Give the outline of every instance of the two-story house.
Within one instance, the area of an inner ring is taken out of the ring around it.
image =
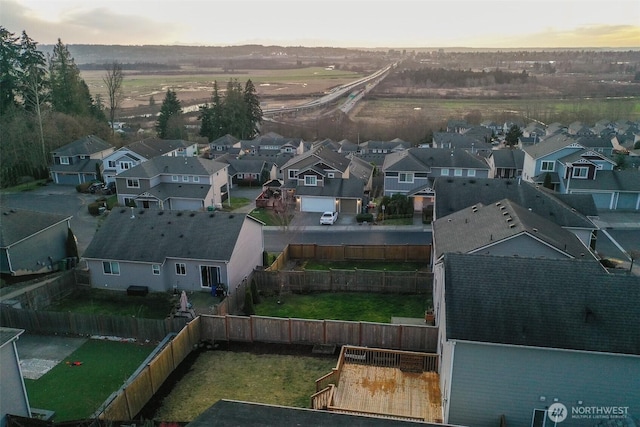
[[[103,178],[105,183],[115,182],[116,175],[152,158],[159,156],[170,156],[191,157],[197,155],[197,144],[183,140],[167,140],[156,138],[148,138],[127,145],[117,150],[103,159]]]
[[[405,150],[411,147],[411,144],[398,138],[396,138],[390,141],[381,141],[371,140],[358,144],[358,154],[364,155],[367,154],[386,154]]]
[[[395,194],[404,194],[414,199],[414,210],[420,211],[434,202],[433,180],[438,177],[448,177],[455,178],[470,177],[487,178],[489,174],[489,166],[481,158],[461,149],[427,148],[413,148],[387,155],[381,168],[384,176],[384,195],[391,196]]]
[[[295,197],[297,209],[303,212],[316,212],[333,211],[357,214],[361,212],[364,205],[363,201],[371,190],[374,166],[353,155],[347,157],[332,150],[330,145],[326,144],[315,145],[313,149],[289,160],[282,168],[284,180],[283,190],[287,194],[287,198]]]
[[[221,156],[226,154],[237,155],[240,151],[240,141],[229,133],[212,141],[207,145],[209,145],[207,155],[209,158],[214,159]]]
[[[524,152],[519,149],[506,149],[492,150],[487,158],[487,162],[490,168],[490,172],[489,176],[492,178],[517,178],[521,176],[524,162]]]
[[[579,193],[591,194],[598,208],[610,210],[640,210],[640,187],[636,186],[640,178],[640,172],[632,170],[626,171],[615,170],[616,162],[602,152],[613,148],[607,148],[606,140],[590,137],[575,138],[564,134],[560,134],[548,138],[539,144],[524,148],[525,156],[523,170],[523,179],[540,184],[544,184],[547,173],[555,191],[562,193]],[[584,147],[596,143],[596,148]]]
[[[598,261],[446,253],[434,272],[434,305],[439,334],[438,344],[440,384],[444,423],[485,427],[501,425],[582,427],[588,425],[634,425],[640,415],[640,335],[636,326],[640,311],[640,285],[637,276],[607,274]]]
[[[200,210],[211,207],[219,207],[228,195],[228,165],[214,160],[197,157],[177,157],[159,156],[151,159],[121,173],[116,176],[116,185],[118,197],[118,201],[121,205],[174,210]]]
[[[264,135],[261,135],[251,140],[243,140],[239,141],[240,150],[245,154],[264,155],[268,155],[275,156],[279,154],[299,155],[304,152],[306,146],[304,142],[301,138],[292,138],[284,137],[273,132],[271,132]]]
[[[51,152],[52,158],[52,163],[49,168],[52,180],[57,184],[66,184],[75,185],[93,181],[97,179],[102,171],[102,160],[114,151],[114,147],[109,143],[94,135],[89,135],[65,145]]]
[[[476,128],[473,128],[463,134],[446,132],[434,132],[432,142],[432,148],[453,149],[458,149],[465,150],[471,153],[471,154],[480,156],[484,158],[488,157],[492,151],[492,146],[490,142],[488,142],[491,138],[491,134],[481,133],[478,135],[467,134]],[[481,129],[488,131],[485,127]]]

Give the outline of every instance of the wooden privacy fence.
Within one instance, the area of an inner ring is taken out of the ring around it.
[[[426,325],[411,325],[329,320],[317,320],[255,316],[246,317],[229,315],[222,316],[200,315],[202,340],[215,341],[232,341],[314,345],[318,344],[347,345],[430,352],[435,352],[437,348],[438,327]]]
[[[54,277],[43,279],[21,286],[20,290],[14,292],[10,292],[0,297],[0,301],[6,305],[16,305],[15,302],[19,303],[21,308],[38,310],[48,306],[65,296],[71,294],[76,287],[76,282],[74,270],[70,270],[59,273]]]
[[[424,262],[426,264],[430,261],[431,245],[328,245],[306,244],[296,244],[290,243],[287,248],[287,255],[288,259],[309,259],[338,261],[361,260],[398,261]]]
[[[93,417],[101,419],[123,421],[135,419],[137,415],[151,399],[168,377],[189,354],[200,340],[200,320],[197,318],[190,322],[172,339],[162,343],[158,348],[125,383],[118,391],[111,395]]]
[[[426,294],[431,295],[432,289],[433,273],[425,271],[415,271],[411,272],[395,271],[365,270],[358,269],[352,270],[337,270],[333,269],[328,271],[324,270],[280,271],[258,270],[253,271],[253,277],[259,290],[266,294],[272,294],[292,292],[297,293],[322,292],[363,292],[404,294]]]
[[[0,312],[0,325],[13,328],[24,329],[34,334],[66,334],[86,336],[115,336],[125,338],[133,338],[140,340],[161,341],[167,334],[180,331],[188,321],[184,318],[150,319],[122,316],[112,316],[67,312],[55,312],[10,308],[4,306]]]

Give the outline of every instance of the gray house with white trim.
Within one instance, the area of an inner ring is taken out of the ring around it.
[[[49,168],[51,177],[54,183],[59,184],[76,185],[98,179],[98,169],[102,170],[102,160],[114,151],[114,147],[109,143],[94,135],[89,135],[58,148],[51,152],[52,158],[52,163]]]
[[[503,418],[508,426],[555,426],[553,414],[565,416],[558,426],[569,427],[604,425],[636,425],[640,417],[640,336],[638,325],[640,314],[640,279],[633,276],[607,274],[597,261],[585,261],[459,254],[447,253],[434,272],[434,295],[436,318],[439,329],[438,349],[444,422],[449,424],[496,427]]]
[[[227,289],[231,289],[252,273],[254,267],[262,265],[263,240],[261,223],[247,215],[217,212],[164,211],[127,208],[116,208],[111,211],[82,256],[87,262],[90,273],[91,286],[103,289],[125,290],[130,286],[147,286],[149,291],[160,292],[171,290],[210,291],[220,285]]]
[[[420,211],[427,206],[434,204],[433,182],[435,178],[442,177],[458,178],[469,177],[487,178],[489,174],[489,166],[481,158],[461,149],[429,148],[412,148],[400,152],[392,153],[387,155],[382,166],[382,171],[384,175],[384,195],[389,196],[396,194],[404,194],[414,199],[414,210]]]
[[[142,163],[117,175],[116,180],[116,185],[119,204],[127,206],[133,205],[137,207],[176,210],[203,210],[211,206],[219,207],[228,195],[228,164],[200,157],[177,157],[159,156]]]

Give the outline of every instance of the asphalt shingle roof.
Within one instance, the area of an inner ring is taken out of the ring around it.
[[[606,273],[597,261],[558,260],[455,254],[445,254],[445,293],[447,338],[452,339],[515,345],[640,355],[640,336],[637,326],[640,315],[640,278],[627,275],[613,275]]]
[[[158,138],[148,138],[127,145],[126,148],[148,159],[165,154],[180,148],[185,148],[194,144],[190,142],[182,140],[165,140]]]
[[[526,209],[506,199],[487,205],[478,204],[436,220],[433,225],[433,237],[436,251],[436,259],[449,252],[462,253],[469,253],[493,245],[519,235],[530,235],[532,239],[537,239],[556,249],[560,253],[564,253],[566,257],[572,257],[578,259],[591,256],[589,251],[574,234]]]
[[[595,229],[594,224],[584,215],[597,215],[597,210],[591,195],[565,195],[561,196],[542,187],[520,180],[480,178],[447,178],[437,177],[434,183],[434,190],[436,194],[435,208],[436,218],[440,218],[478,203],[487,205],[503,199],[508,199],[527,209],[563,227]]]
[[[595,180],[579,179],[572,179],[570,185],[572,190],[580,189],[585,190],[589,189],[594,190],[604,190],[640,193],[640,172],[635,170],[601,170],[597,171]]]
[[[64,221],[69,220],[71,216],[62,215],[42,212],[20,209],[12,209],[3,208],[0,214],[0,247],[6,248],[43,230]]]
[[[149,178],[163,174],[194,175],[209,176],[222,169],[228,165],[214,160],[197,157],[178,157],[160,156],[151,159],[127,170],[119,174],[118,177]]]
[[[463,149],[431,148],[412,148],[401,152],[387,155],[383,167],[383,171],[397,171],[416,172],[421,171],[428,172],[432,168],[489,169],[487,163]]]
[[[252,221],[244,214],[232,214],[221,212],[166,211],[145,209],[114,208],[97,232],[83,255],[84,258],[122,261],[161,263],[168,257],[190,259],[213,260],[221,261],[230,259],[236,244],[237,239],[245,220]]]
[[[112,145],[98,137],[93,135],[89,135],[58,148],[53,151],[54,155],[59,156],[66,156],[71,157],[79,155],[90,155],[113,147]]]

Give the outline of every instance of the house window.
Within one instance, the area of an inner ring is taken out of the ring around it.
[[[193,182],[195,183],[199,183],[200,181],[199,176],[193,176]]]
[[[441,170],[441,175],[444,176],[448,176],[450,172],[449,173],[449,169],[445,169],[447,168]]]
[[[182,181],[185,182],[189,182],[189,176],[184,175],[186,176],[182,176]]]
[[[200,265],[201,279],[201,287],[206,288],[215,288],[220,282],[220,268],[218,267]]]
[[[110,262],[105,261],[101,264],[103,264],[103,271],[105,275],[120,275],[119,262],[112,261]]]
[[[177,263],[175,264],[176,268],[176,275],[186,275],[186,264],[184,263]]]
[[[108,167],[111,168],[115,168],[116,166],[116,162],[112,160],[109,160],[108,163]]]
[[[172,181],[174,182],[178,182],[179,179],[177,175],[172,175]]]
[[[586,167],[574,167],[572,171],[572,177],[577,178],[587,178],[588,174],[588,168]]]
[[[120,167],[122,170],[126,170],[130,168],[131,164],[130,162],[120,162]]]
[[[140,184],[138,179],[127,179],[127,188],[140,188]]]
[[[467,176],[471,177],[475,177],[476,175],[476,171],[475,169],[471,169],[467,171]]]
[[[458,176],[458,177],[462,176],[462,170],[460,169],[455,169],[454,172],[454,176]]]
[[[546,172],[553,172],[555,168],[555,162],[553,161],[542,161],[541,166],[541,171]]]
[[[414,177],[413,173],[409,173],[401,172],[399,173],[399,177],[398,179],[399,183],[413,183],[414,181]]]
[[[69,157],[65,156],[61,157],[60,158],[60,164],[64,165],[68,165],[70,164]]]
[[[288,175],[289,179],[293,179],[297,178],[298,172],[298,170],[296,169],[291,169],[288,171]]]
[[[329,172],[328,174],[327,172],[327,177],[330,178],[334,178],[335,174],[333,172]]]
[[[305,176],[305,186],[317,186],[317,177],[315,176]]]
[[[240,173],[238,173],[237,176],[238,179],[243,179],[244,177],[244,175]]]
[[[152,271],[153,275],[160,275],[160,265],[158,264],[152,264]]]

